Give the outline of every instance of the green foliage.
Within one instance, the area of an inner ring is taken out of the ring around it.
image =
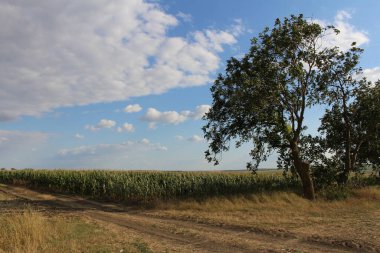
[[[153,253],[153,252],[146,243],[141,240],[138,240],[131,244],[139,251],[137,252],[144,253]]]
[[[299,187],[299,182],[291,179],[285,179],[278,175],[255,175],[243,173],[231,173],[173,172],[113,171],[95,170],[81,171],[59,170],[17,170],[15,171],[0,171],[0,183],[19,184],[34,188],[63,193],[75,194],[102,200],[134,202],[171,199],[188,198],[202,198],[219,195],[240,194],[273,191],[291,190]]]
[[[324,162],[317,167],[333,168],[331,169],[339,168],[336,172],[340,176],[336,178],[338,183],[347,183],[349,172],[358,172],[364,167],[372,167],[375,172],[380,167],[380,138],[377,133],[380,128],[380,82],[372,84],[362,79],[358,84],[356,81],[351,81],[351,87],[354,86],[355,90],[350,93],[345,92],[346,97],[340,106],[339,102],[334,102],[332,107],[326,111],[322,119],[319,130],[323,135],[324,148],[323,153],[327,152],[334,154],[330,159],[325,158]],[[331,167],[332,162],[336,164]],[[345,89],[349,85],[346,84]],[[331,173],[336,173],[332,170]]]
[[[375,171],[380,169],[380,122],[380,79],[377,82],[364,87],[358,92],[357,99],[354,106],[358,112],[355,120],[360,127],[357,131],[361,134],[363,143],[361,148],[358,153],[358,158],[359,162],[371,165]]]
[[[349,186],[339,185],[333,184],[335,185],[330,185],[320,190],[318,196],[324,199],[332,201],[335,200],[344,200],[348,198],[352,195],[352,191]]]
[[[323,28],[318,24],[309,22],[301,15],[283,19],[283,21],[276,19],[273,29],[266,28],[258,37],[252,39],[250,51],[240,60],[233,58],[227,61],[226,73],[219,75],[211,89],[213,100],[211,110],[206,114],[205,118],[208,122],[203,128],[206,139],[210,141],[209,148],[205,153],[208,161],[216,164],[220,161],[216,155],[229,150],[231,140],[238,146],[245,142],[252,142],[253,148],[250,153],[253,161],[246,165],[250,170],[255,170],[260,162],[267,159],[268,155],[275,150],[285,153],[289,153],[289,149],[295,150],[305,128],[303,120],[306,107],[311,106],[319,102],[327,83],[329,80],[321,70],[323,65],[334,52],[328,49],[319,49],[318,44],[328,30],[337,31],[333,27]],[[298,150],[292,156],[297,156]],[[299,159],[298,156],[291,159]]]

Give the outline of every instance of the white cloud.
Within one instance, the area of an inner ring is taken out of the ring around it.
[[[97,127],[102,128],[111,128],[116,125],[116,122],[112,120],[102,119],[97,125]]]
[[[97,131],[103,128],[111,128],[115,126],[116,124],[116,122],[112,120],[105,119],[101,119],[97,124],[96,126],[91,125],[87,125],[86,124],[85,129],[92,131]]]
[[[176,18],[177,17],[181,19],[185,22],[190,22],[192,21],[192,17],[191,14],[187,14],[182,12],[179,12],[176,14]]]
[[[363,74],[360,76],[365,76],[367,79],[368,80],[374,83],[375,82],[379,80],[380,80],[380,67],[375,67],[373,68],[364,69],[363,71]]]
[[[125,100],[130,97],[162,93],[172,88],[204,85],[210,80],[210,76],[218,69],[220,61],[218,53],[222,51],[224,46],[236,43],[236,35],[229,30],[220,30],[210,29],[192,32],[182,37],[169,36],[167,30],[178,25],[178,18],[167,13],[156,3],[148,3],[141,0],[84,0],[52,1],[48,0],[22,1],[5,0],[0,3],[0,53],[2,60],[0,64],[0,120],[7,120],[23,115],[35,116],[59,107]]]
[[[330,47],[334,46],[338,46],[341,50],[345,51],[349,49],[352,43],[356,41],[358,47],[369,42],[368,34],[364,30],[359,30],[348,22],[351,18],[351,14],[346,11],[339,10],[336,15],[333,23],[322,20],[315,20],[314,22],[318,23],[323,26],[332,25],[341,32],[337,35],[334,33],[328,34],[323,40],[322,45]]]
[[[134,128],[133,124],[127,123],[127,122],[123,124],[122,127],[118,127],[117,130],[119,132],[134,132],[135,130],[135,126]]]
[[[145,138],[139,141],[126,141],[119,144],[101,144],[89,146],[81,146],[73,148],[65,149],[61,149],[57,154],[61,157],[77,157],[82,156],[80,157],[93,156],[117,156],[130,153],[146,151],[166,151],[169,149],[159,143],[152,143],[147,139]]]
[[[183,141],[185,140],[191,142],[195,142],[200,143],[205,142],[205,139],[202,137],[198,135],[194,135],[188,138],[183,137],[185,136],[178,135],[174,137],[179,141]]]
[[[146,113],[143,118],[143,120],[152,122],[157,123],[157,122],[169,124],[178,124],[185,121],[188,117],[184,115],[175,111],[169,111],[161,112],[154,108],[148,108],[147,112]]]
[[[75,133],[75,138],[80,139],[84,139],[84,136],[78,133],[76,135]]]
[[[148,139],[144,138],[140,141],[140,142],[144,144],[145,145],[149,145],[150,143],[150,141]]]
[[[210,110],[211,106],[209,105],[200,105],[198,106],[197,106],[194,112],[191,112],[190,116],[191,118],[196,120],[200,119]]]
[[[169,124],[173,124],[176,125],[185,121],[189,119],[198,120],[202,118],[205,113],[209,111],[210,107],[209,105],[200,105],[196,107],[194,111],[190,111],[188,110],[179,112],[175,111],[167,111],[161,112],[154,108],[148,108],[147,112],[146,113],[142,118],[143,121],[145,121],[149,122],[149,128],[153,129],[156,128],[157,123]]]
[[[124,112],[129,113],[133,113],[138,112],[142,110],[142,107],[138,104],[133,104],[126,106],[124,110]]]
[[[193,136],[187,139],[187,140],[191,142],[195,142],[200,143],[205,141],[204,138],[198,135],[193,135]]]

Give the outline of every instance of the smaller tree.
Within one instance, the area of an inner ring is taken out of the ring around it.
[[[356,125],[360,126],[356,129],[360,134],[362,148],[358,151],[357,156],[358,161],[362,164],[366,164],[371,166],[374,170],[378,172],[380,177],[380,79],[374,84],[370,84],[364,87],[359,91],[357,96],[357,100],[354,105],[357,109],[358,113],[355,119]]]
[[[355,100],[356,93],[362,86],[366,85],[366,80],[358,80],[354,77],[361,73],[361,70],[358,66],[360,55],[363,50],[354,46],[357,43],[352,43],[352,47],[347,52],[343,52],[336,48],[331,48],[331,56],[327,59],[322,67],[325,79],[331,80],[331,84],[327,87],[326,100],[333,107],[327,111],[322,119],[322,124],[319,130],[326,135],[327,145],[334,151],[337,156],[341,156],[344,163],[344,167],[339,176],[339,183],[347,183],[349,172],[353,171],[356,158],[356,154],[361,145],[359,144],[354,147],[355,137],[353,131],[354,123],[353,118],[355,117],[356,111],[352,105]],[[333,129],[336,131],[331,131]]]
[[[336,181],[339,183],[347,183],[348,176],[351,171],[357,171],[365,165],[369,165],[376,169],[380,164],[380,140],[378,133],[380,118],[380,81],[372,84],[364,79],[358,81],[353,79],[348,79],[337,84],[337,89],[342,89],[335,92],[331,91],[330,96],[332,107],[326,111],[321,121],[321,125],[319,130],[324,136],[323,142],[325,142],[325,152],[329,152],[333,155],[329,159],[325,159],[324,164],[325,167],[330,165],[334,162],[337,168]]]

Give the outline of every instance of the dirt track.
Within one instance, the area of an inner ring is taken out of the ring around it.
[[[49,212],[74,212],[83,217],[94,220],[102,224],[114,226],[125,231],[130,231],[141,235],[154,245],[164,245],[169,251],[184,252],[380,252],[380,248],[367,242],[348,240],[337,240],[333,238],[327,238],[316,236],[305,237],[282,229],[266,229],[255,227],[236,225],[219,225],[187,219],[175,219],[167,217],[159,217],[151,215],[147,212],[115,204],[106,204],[88,200],[82,198],[58,194],[46,194],[19,187],[9,186],[0,186],[0,191],[15,197],[20,201],[24,201]]]

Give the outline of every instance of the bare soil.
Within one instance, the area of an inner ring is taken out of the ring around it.
[[[139,208],[111,203],[103,203],[86,199],[79,197],[60,194],[46,193],[35,191],[21,187],[1,185],[0,190],[2,194],[12,196],[9,200],[0,200],[0,212],[7,212],[18,208],[23,205],[28,204],[49,216],[54,215],[74,214],[84,219],[88,219],[101,225],[105,230],[121,233],[127,237],[131,234],[141,236],[154,252],[270,252],[380,252],[380,231],[377,235],[376,227],[380,222],[378,217],[370,217],[375,222],[367,226],[375,226],[374,232],[369,232],[368,238],[353,237],[349,235],[340,234],[336,236],[332,233],[326,233],[328,226],[317,226],[307,233],[298,226],[292,230],[291,226],[286,226],[279,223],[278,227],[265,225],[255,221],[244,221],[234,222],[230,220],[223,223],[223,219],[210,219],[205,213],[194,210],[172,212],[166,210]],[[379,210],[375,211],[373,215],[380,214]],[[191,215],[185,214],[191,211]]]

